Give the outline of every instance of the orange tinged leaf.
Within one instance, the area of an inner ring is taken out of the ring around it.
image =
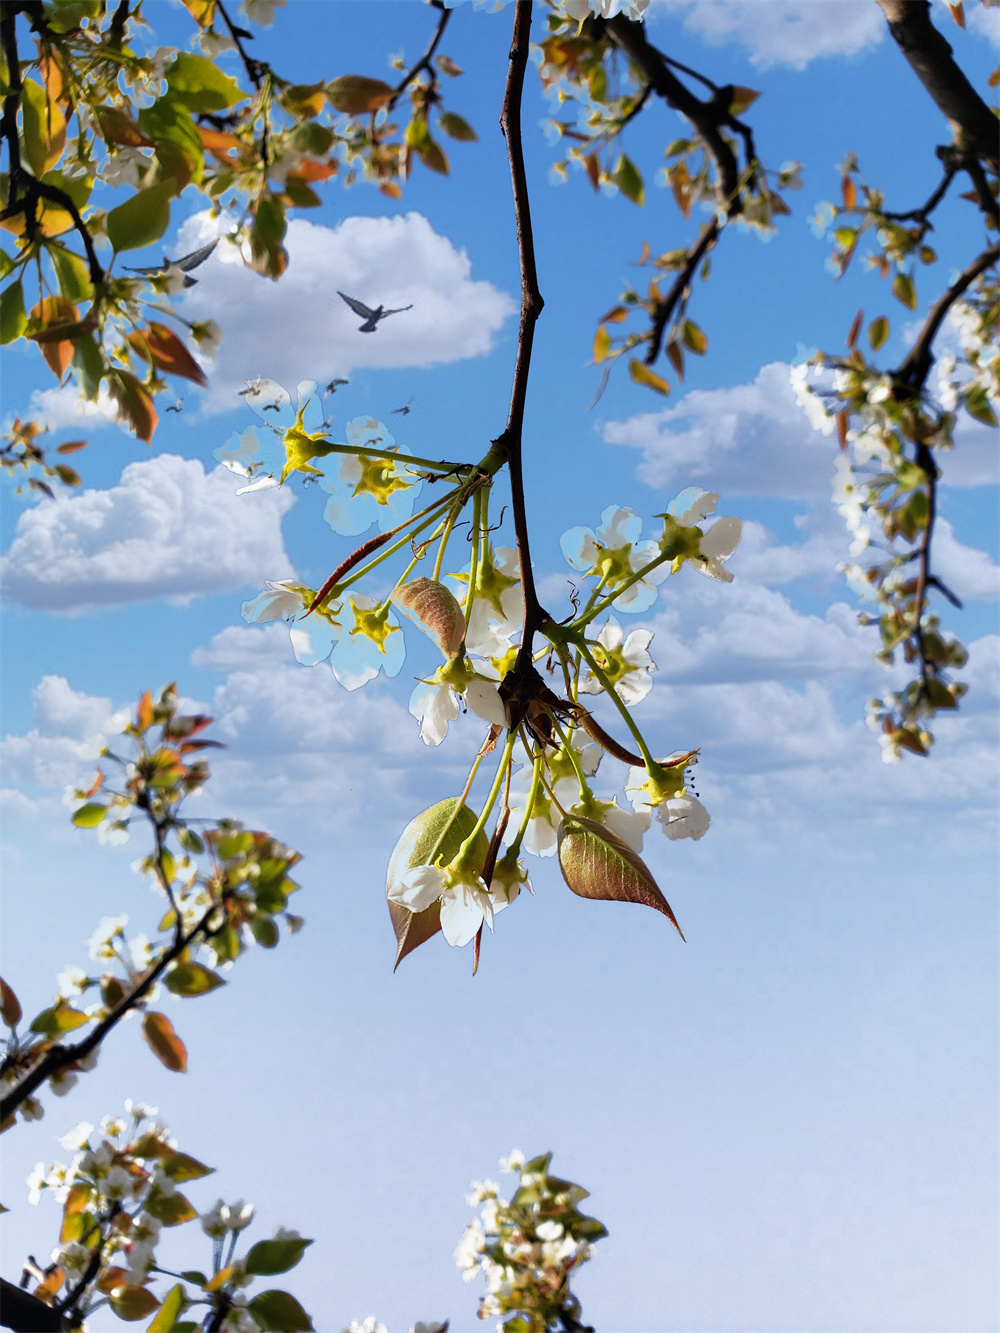
[[[651,907],[665,915],[683,939],[683,934],[670,906],[641,858],[605,826],[585,817],[569,816],[561,822],[558,832],[558,857],[561,871],[569,889],[582,898],[635,903]]]
[[[856,345],[857,339],[862,325],[863,317],[863,310],[859,309],[851,325],[847,338],[847,347],[852,350]]]
[[[79,451],[88,446],[88,441],[84,440],[75,440],[62,443],[56,449],[56,453],[63,455]]]
[[[177,1035],[171,1022],[164,1014],[155,1011],[146,1013],[142,1022],[142,1035],[153,1052],[166,1068],[175,1072],[187,1072],[187,1054],[185,1046]]]
[[[6,1026],[12,1029],[16,1027],[22,1016],[22,1010],[16,995],[10,986],[0,977],[0,1013]]]
[[[599,191],[600,181],[600,163],[596,153],[592,153],[584,156],[583,161],[588,179],[595,191]]]
[[[122,370],[114,370],[107,375],[109,393],[118,406],[117,419],[127,425],[140,440],[150,444],[158,422],[158,415],[153,405],[153,398],[143,383],[130,373]]]
[[[129,335],[128,341],[143,357],[164,373],[186,378],[204,387],[208,384],[207,378],[177,335],[164,325],[157,322],[150,322],[145,330],[138,330]]]
[[[846,450],[848,442],[848,430],[849,414],[845,409],[836,414],[835,420],[839,444],[842,451]]]
[[[41,326],[27,336],[39,344],[44,360],[57,378],[62,379],[72,361],[74,350],[73,340],[65,335],[73,332],[78,333],[83,331],[76,305],[64,298],[50,295],[42,299],[31,311],[30,320]]]
[[[857,197],[856,185],[850,176],[846,175],[841,179],[842,200],[844,209],[852,210],[856,207]]]
[[[137,729],[143,732],[152,725],[154,718],[154,712],[151,691],[147,690],[141,697],[137,710],[136,723]]]

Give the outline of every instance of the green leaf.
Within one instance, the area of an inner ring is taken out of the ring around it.
[[[379,110],[383,106],[392,98],[394,89],[382,81],[358,75],[343,75],[326,85],[326,97],[335,110],[349,115],[360,115]]]
[[[45,1010],[34,1019],[30,1026],[30,1030],[49,1039],[53,1039],[87,1024],[90,1020],[88,1016],[65,1003],[61,1002]]]
[[[224,861],[233,860],[244,855],[252,849],[254,840],[252,834],[248,832],[240,832],[224,839],[218,844],[217,853],[220,859]]]
[[[170,202],[176,193],[176,181],[172,178],[138,192],[130,199],[107,214],[106,221],[107,236],[116,252],[142,248],[152,244],[163,236],[170,224]]]
[[[592,351],[592,359],[595,364],[600,364],[605,361],[612,346],[612,341],[605,324],[599,325],[594,337]]]
[[[15,266],[15,262],[9,254],[0,248],[0,280],[7,277],[13,270]]]
[[[181,847],[186,851],[193,854],[200,854],[204,852],[204,843],[197,833],[192,829],[185,827],[178,830],[178,841]]]
[[[738,116],[747,109],[762,95],[758,92],[745,86],[734,86],[731,91],[730,101],[728,110],[730,115]]]
[[[7,345],[22,336],[27,326],[27,317],[24,304],[22,282],[18,280],[6,287],[0,294],[0,345]]]
[[[206,994],[227,983],[214,972],[199,962],[186,962],[180,964],[165,975],[164,982],[168,990],[177,995],[188,997]]]
[[[105,367],[99,343],[94,335],[74,339],[74,352],[72,364],[77,376],[81,394],[87,401],[94,401],[98,398]]]
[[[156,1315],[148,1326],[147,1333],[171,1333],[177,1321],[178,1316],[182,1313],[187,1303],[186,1293],[182,1285],[178,1283],[172,1287],[163,1301]]]
[[[79,255],[58,244],[49,244],[47,250],[54,267],[59,285],[60,294],[69,301],[80,302],[92,298],[93,290],[88,267],[84,259]]]
[[[160,1160],[160,1167],[167,1176],[176,1182],[181,1182],[193,1179],[199,1179],[210,1174],[214,1173],[214,1168],[209,1167],[185,1153],[171,1151]]]
[[[708,339],[701,329],[692,320],[684,320],[680,332],[682,342],[690,351],[698,355],[704,355],[708,348]]]
[[[175,61],[166,68],[166,80],[169,91],[193,113],[209,113],[223,110],[245,100],[248,94],[241,91],[235,80],[226,75],[210,59],[188,52],[179,52]]]
[[[120,1319],[131,1322],[145,1318],[160,1305],[155,1296],[148,1288],[134,1285],[126,1285],[116,1288],[110,1299],[111,1308]]]
[[[104,819],[108,812],[108,807],[95,802],[89,802],[77,809],[72,817],[72,823],[78,827],[85,828],[92,828],[98,826]]]
[[[997,426],[997,417],[990,403],[984,385],[976,384],[970,391],[965,400],[966,410],[976,419],[989,426]]]
[[[399,878],[412,867],[427,864],[440,857],[446,864],[454,857],[465,838],[470,836],[478,818],[469,807],[463,805],[453,822],[449,823],[457,805],[457,798],[447,798],[417,815],[405,829],[394,850],[388,867],[386,887],[387,895]],[[417,914],[389,899],[388,907],[397,942],[396,968],[404,957],[440,930],[440,908],[437,902]],[[475,845],[477,867],[483,867],[488,851],[488,841],[481,830]]]
[[[186,170],[180,174],[200,182],[204,160],[204,151],[196,125],[188,108],[175,97],[167,95],[139,112],[139,123],[144,134],[155,143],[162,175],[168,177],[174,174],[168,167],[177,165],[177,153]]]
[[[443,112],[439,118],[439,123],[442,130],[450,137],[458,141],[469,142],[478,142],[478,137],[475,131],[462,117],[450,112]]]
[[[278,1290],[269,1290],[258,1295],[249,1302],[248,1307],[252,1316],[266,1333],[309,1333],[313,1328],[311,1319],[295,1298],[288,1293]]]
[[[173,1227],[196,1219],[199,1215],[186,1197],[178,1192],[169,1195],[161,1193],[154,1187],[143,1205],[145,1210],[166,1226]]]
[[[917,296],[914,282],[911,276],[905,273],[897,273],[892,283],[892,293],[908,310],[915,311],[917,304]]]
[[[203,1287],[207,1283],[208,1279],[206,1275],[198,1270],[183,1270],[180,1276],[187,1282]]]
[[[868,337],[870,345],[876,352],[886,343],[890,330],[890,323],[887,317],[879,316],[870,323],[868,330]]]
[[[272,916],[266,913],[257,912],[250,921],[251,932],[256,942],[264,948],[273,948],[278,944],[280,937],[279,929]]]
[[[306,1247],[312,1244],[312,1239],[278,1239],[259,1242],[252,1246],[245,1259],[245,1265],[247,1273],[260,1276],[279,1274],[290,1270],[299,1263]]]
[[[644,204],[644,186],[643,179],[634,163],[623,153],[619,158],[612,174],[611,179],[626,198],[639,205]]]
[[[670,393],[670,387],[668,382],[655,373],[647,366],[636,358],[632,358],[629,362],[629,371],[631,379],[637,383],[651,388],[665,396]]]
[[[603,825],[584,817],[570,816],[562,821],[557,834],[560,869],[567,884],[578,896],[592,899],[636,903],[651,907],[665,915],[684,938],[673,912],[644,863],[635,852]]]

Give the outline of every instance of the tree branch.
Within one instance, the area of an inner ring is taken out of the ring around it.
[[[210,919],[222,904],[216,902],[209,907],[189,933],[178,940],[164,954],[143,980],[129,992],[88,1035],[79,1042],[69,1046],[55,1045],[49,1048],[39,1060],[22,1074],[0,1101],[0,1123],[5,1122],[28,1097],[47,1079],[60,1070],[86,1057],[99,1046],[110,1031],[148,992],[170,964],[205,930],[207,937],[215,932],[206,930]]]
[[[978,256],[942,295],[931,309],[921,331],[904,360],[893,374],[893,378],[917,390],[922,387],[933,363],[931,348],[934,339],[949,310],[955,302],[981,274],[1000,259],[1000,243],[996,243]]]
[[[651,326],[650,345],[644,360],[647,365],[652,365],[660,353],[664,332],[675,309],[687,290],[695,270],[705,255],[717,242],[720,232],[720,225],[716,217],[704,230],[696,246],[693,247],[683,268],[667,293],[657,305]]]
[[[61,1314],[57,1309],[44,1303],[30,1293],[16,1286],[5,1279],[0,1278],[0,1323],[16,1333],[60,1333],[67,1327]]]
[[[951,126],[955,145],[986,162],[995,170],[1000,170],[1000,154],[997,119],[973,87],[954,59],[951,46],[930,20],[930,0],[876,0],[886,17],[891,36],[925,88]]]
[[[435,53],[452,15],[452,10],[443,8],[442,0],[430,0],[434,6],[442,11],[434,32],[426,50],[397,86],[387,106],[391,111],[398,99],[413,80],[424,70],[434,76],[430,63]]]
[[[510,167],[521,276],[521,307],[518,343],[508,420],[503,434],[493,443],[503,454],[509,466],[512,496],[512,507],[520,570],[524,611],[524,626],[516,664],[527,665],[531,663],[533,635],[548,616],[539,604],[533,578],[525,510],[522,463],[522,438],[524,413],[535,325],[544,304],[538,285],[521,132],[521,100],[529,47],[532,0],[516,0],[514,27],[500,126],[506,140]]]

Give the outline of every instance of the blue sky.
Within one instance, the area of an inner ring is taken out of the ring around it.
[[[247,378],[349,377],[332,402],[335,431],[357,415],[379,416],[415,454],[478,457],[504,426],[516,335],[517,274],[506,163],[497,123],[512,15],[459,10],[443,47],[468,73],[448,88],[450,106],[477,127],[478,145],[453,144],[449,180],[416,169],[401,203],[335,184],[289,231],[290,272],[274,286],[212,257],[184,309],[219,321],[226,335],[208,393],[184,389],[183,412],[165,414],[151,450],[97,417],[85,422],[84,495],[36,506],[7,497],[7,625],[4,643],[5,975],[33,1013],[104,914],[127,910],[135,929],[151,929],[158,910],[128,867],[146,848],[105,848],[69,825],[61,791],[89,770],[79,745],[143,690],[171,680],[211,712],[225,741],[204,807],[272,830],[301,850],[303,933],[238,965],[230,986],[173,1014],[192,1057],[186,1080],[160,1069],[133,1030],[121,1030],[71,1096],[8,1138],[4,1273],[55,1243],[55,1208],[27,1209],[16,1185],[78,1119],[96,1120],[130,1096],[158,1105],[186,1149],[219,1168],[195,1199],[252,1197],[264,1228],[283,1223],[315,1238],[294,1286],[322,1331],[376,1312],[395,1333],[420,1317],[472,1330],[478,1289],[463,1286],[451,1256],[469,1214],[462,1195],[512,1148],[555,1152],[555,1169],[592,1189],[592,1210],[610,1229],[579,1283],[586,1318],[604,1333],[984,1333],[995,1326],[995,962],[997,635],[996,434],[969,425],[944,466],[938,560],[967,609],[944,620],[971,647],[969,696],[957,717],[938,720],[933,758],[886,767],[863,720],[864,700],[887,686],[836,566],[850,542],[829,498],[836,442],[810,431],[787,386],[787,363],[807,348],[839,349],[858,306],[894,319],[884,364],[895,364],[916,321],[860,270],[835,285],[807,219],[838,187],[836,165],[850,148],[898,209],[921,203],[934,189],[946,127],[888,39],[871,0],[652,0],[651,33],[674,58],[764,94],[751,113],[766,164],[801,158],[805,184],[773,241],[727,235],[691,310],[711,344],[666,402],[615,376],[594,411],[590,339],[647,238],[658,253],[694,234],[652,179],[681,121],[655,106],[628,131],[627,149],[650,181],[645,208],[593,194],[581,175],[552,187],[545,101],[529,78],[525,137],[544,311],[537,336],[525,435],[527,500],[542,598],[555,611],[568,591],[559,535],[621,503],[650,518],[689,483],[721,492],[720,510],[748,521],[728,587],[683,571],[635,624],[655,629],[656,684],[638,712],[655,754],[701,745],[698,788],[714,823],[698,844],[647,840],[645,853],[689,940],[631,907],[574,899],[551,860],[531,864],[535,894],[501,917],[474,979],[469,954],[434,940],[391,974],[393,942],[382,894],[387,855],[409,817],[457,788],[481,736],[467,717],[439,750],[422,746],[405,701],[427,662],[416,652],[398,677],[347,695],[325,667],[298,668],[282,626],[245,627],[239,608],[266,580],[295,574],[315,587],[347,551],[322,521],[319,494],[300,488],[240,497],[212,451],[253,420],[235,394]],[[389,52],[423,50],[433,15],[419,3],[293,3],[257,41],[279,71],[304,82],[346,71],[383,75]],[[60,440],[82,434],[71,403],[32,354],[4,357],[4,418],[46,411]],[[941,264],[919,286],[924,302],[979,249],[972,209],[955,208],[935,225]],[[936,2],[936,18],[979,87],[998,58],[978,10],[963,35]],[[414,307],[363,339],[335,290]],[[149,8],[159,41],[185,40],[183,12],[160,0]],[[167,249],[195,248],[204,226],[192,201]]]

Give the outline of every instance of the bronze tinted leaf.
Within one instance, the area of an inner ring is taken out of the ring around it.
[[[606,827],[585,817],[569,816],[561,822],[558,832],[558,857],[563,876],[570,889],[579,896],[592,899],[637,903],[651,907],[665,915],[684,938],[673,912],[642,859]]]

